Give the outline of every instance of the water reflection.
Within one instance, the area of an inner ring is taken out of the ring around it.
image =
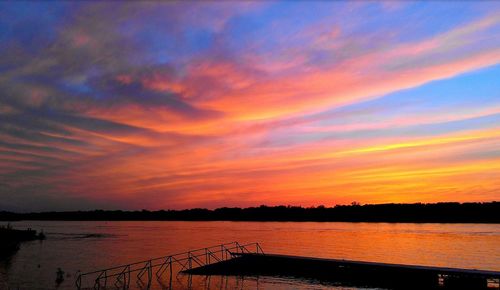
[[[223,290],[232,289],[236,290],[253,289],[260,289],[264,290],[269,289],[323,289],[354,290],[361,289],[376,289],[374,288],[356,288],[343,286],[312,280],[300,279],[292,277],[269,277],[247,276],[228,276],[218,275],[202,276],[183,274],[160,278],[156,280],[149,286],[138,281],[132,284],[126,289],[141,290],[175,290],[179,289],[186,290]],[[117,286],[99,288],[103,290],[115,290],[124,288]],[[96,290],[92,287],[87,288],[82,288],[82,290]]]
[[[5,265],[0,265],[0,289],[16,288],[25,289],[54,289],[58,266],[65,272],[65,279],[60,286],[61,290],[73,289],[77,271],[89,271],[166,255],[228,241],[259,242],[266,252],[310,256],[395,263],[478,269],[500,270],[500,225],[494,224],[391,224],[383,223],[245,222],[102,222],[25,221],[13,223],[15,227],[23,228],[30,227],[37,230],[44,230],[48,238],[43,243],[35,242],[23,243],[18,253]],[[287,279],[255,278],[246,277],[237,283],[234,277],[228,277],[228,290],[237,285],[246,289],[317,289],[316,285],[310,286],[297,280],[291,280],[294,286],[290,286]],[[191,284],[194,289],[203,289],[205,281],[194,278]],[[182,289],[188,288],[187,280],[180,285],[176,279],[172,282]],[[213,276],[209,287],[220,287],[220,280],[215,281]]]

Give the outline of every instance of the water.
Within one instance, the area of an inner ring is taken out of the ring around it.
[[[136,222],[101,222],[29,221],[11,223],[16,228],[31,228],[45,231],[48,240],[23,243],[19,252],[8,261],[0,262],[0,289],[55,289],[56,268],[61,267],[67,276],[57,289],[74,289],[75,273],[79,270],[84,272],[218,244],[225,242],[238,241],[242,243],[259,242],[266,252],[272,253],[393,263],[439,266],[500,271],[500,224],[419,224],[397,223],[273,222],[162,222],[158,221]],[[183,289],[288,289],[355,289],[297,279],[265,277],[195,277],[192,281],[181,275],[178,280],[174,279],[174,288]],[[155,284],[156,290],[162,287]]]

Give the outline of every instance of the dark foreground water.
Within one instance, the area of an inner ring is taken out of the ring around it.
[[[500,271],[500,224],[426,224],[384,223],[246,222],[98,222],[23,221],[12,223],[15,228],[31,228],[45,231],[47,240],[24,243],[18,253],[9,260],[0,262],[0,289],[55,289],[56,270],[60,266],[67,276],[57,289],[74,289],[75,273],[79,270],[84,272],[218,244],[237,240],[242,243],[259,242],[266,252],[275,253],[381,262],[493,270]],[[173,280],[173,289],[358,289],[329,284],[319,284],[314,281],[272,277],[193,277],[191,281],[187,276],[181,275]],[[169,284],[163,280],[162,285],[155,282],[153,289],[168,289]]]

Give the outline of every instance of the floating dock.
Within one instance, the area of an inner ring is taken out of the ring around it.
[[[250,276],[275,276],[311,279],[318,282],[342,286],[369,287],[378,287],[388,289],[466,289],[471,290],[494,289],[500,289],[500,272],[494,271],[423,266],[369,262],[283,255],[265,253],[257,242],[245,245],[234,242],[146,260],[90,272],[79,274],[75,282],[78,290],[89,286],[94,289],[104,289],[110,286],[123,289],[128,289],[133,281],[142,287],[149,289],[154,277],[159,281],[167,277],[171,282],[174,275],[184,274],[193,275],[227,275]]]
[[[473,270],[410,265],[381,263],[321,258],[281,255],[275,254],[237,253],[233,259],[184,271],[189,274],[208,275],[255,275],[300,277],[347,286],[370,287],[380,287],[394,289],[499,289],[500,272],[494,271]]]

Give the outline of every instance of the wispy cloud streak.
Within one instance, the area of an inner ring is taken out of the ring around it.
[[[223,3],[140,2],[132,3],[59,3],[45,4],[1,3],[0,17],[0,184],[1,208],[21,210],[100,208],[170,208],[232,206],[289,203],[307,205],[359,202],[474,201],[499,199],[500,177],[500,100],[498,78],[500,65],[500,6],[495,2],[422,4],[410,2],[394,7],[385,3],[310,3],[305,13],[305,3],[255,2]]]

